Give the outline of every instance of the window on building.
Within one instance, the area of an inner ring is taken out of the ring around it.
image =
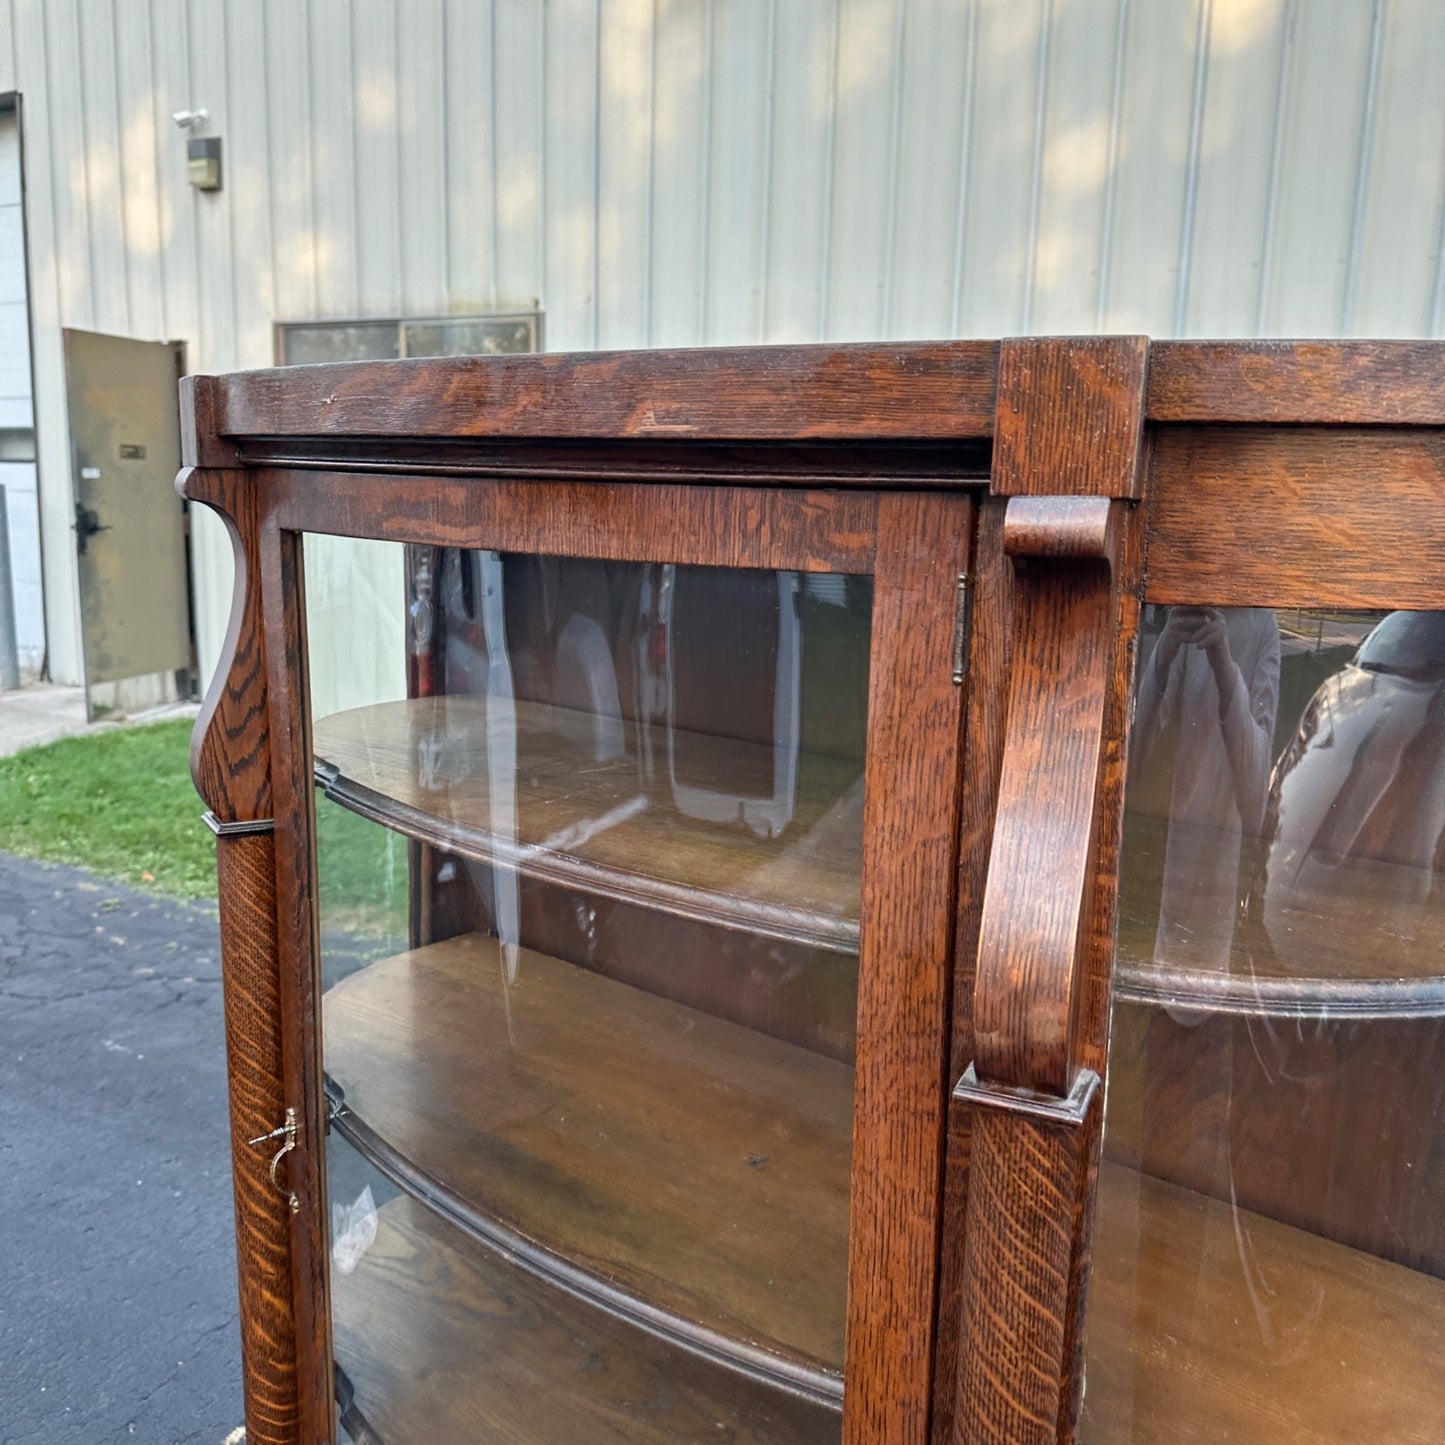
[[[413,318],[376,318],[347,320],[282,322],[276,326],[276,353],[279,364],[288,365],[420,357],[521,353],[537,351],[541,345],[541,312],[529,312]]]

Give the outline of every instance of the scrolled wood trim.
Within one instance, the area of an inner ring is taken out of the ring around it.
[[[1118,513],[1104,497],[1071,497],[1016,497],[1010,499],[1005,513],[1003,547],[1006,555],[1015,559],[1088,560],[1110,563],[1114,550]]]
[[[254,481],[242,471],[187,468],[180,473],[176,487],[183,498],[206,505],[218,515],[231,539],[235,569],[230,617],[219,660],[192,733],[191,772],[198,792],[220,824],[247,822],[271,816],[270,752],[256,544],[258,516]]]
[[[1114,856],[1122,791],[1122,749],[1142,546],[1143,412],[1149,352],[1142,337],[1004,343],[991,491],[1009,499],[1002,521],[1002,551],[1012,562],[1009,695],[973,976],[973,1064],[950,1097],[950,1195],[965,1218],[961,1261],[949,1276],[948,1298],[960,1301],[955,1389],[948,1436],[958,1444],[1072,1441],[1080,1396],[1082,1317],[1102,1110],[1101,1089],[1115,901]]]
[[[1112,568],[1100,555],[1105,537],[1117,535],[1117,519],[1100,517],[1098,498],[1055,498],[1042,508],[1036,499],[1012,499],[1005,520],[1005,545],[1019,565],[1037,557],[1056,560],[1058,565],[1021,569],[1018,581],[1006,741],[980,931],[974,999],[975,1060],[980,1079],[1062,1097],[1070,1092],[1076,1060],[1072,1042],[1081,978],[1079,959],[1093,874],[1093,834],[1108,689],[1112,673]],[[1022,501],[1026,518],[1011,530],[1009,518]],[[1053,519],[1053,526],[1039,525],[1043,512]],[[1104,501],[1105,510],[1124,506]]]
[[[217,858],[244,1389],[247,1438],[256,1445],[296,1445],[300,1428],[289,1206],[269,1181],[267,1151],[250,1143],[281,1123],[287,1107],[282,1065],[274,843],[269,831],[271,808],[270,746],[257,572],[256,504],[253,481],[240,471],[190,468],[177,479],[182,496],[215,509],[231,537],[235,558],[235,583],[231,616],[220,661],[193,732],[191,756],[194,783],[210,810],[207,820],[217,836]]]

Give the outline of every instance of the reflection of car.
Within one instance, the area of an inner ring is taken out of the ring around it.
[[[1263,921],[1274,951],[1288,973],[1332,977],[1382,977],[1441,972],[1437,933],[1426,917],[1445,822],[1445,613],[1392,612],[1373,629],[1348,665],[1321,685],[1304,711],[1298,731],[1275,768],[1266,827]]]

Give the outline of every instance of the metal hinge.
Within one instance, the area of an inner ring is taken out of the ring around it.
[[[968,665],[968,650],[970,623],[972,582],[968,573],[964,571],[957,574],[957,586],[952,669],[952,682],[960,686],[965,678]]]

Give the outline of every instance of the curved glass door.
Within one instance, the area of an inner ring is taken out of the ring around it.
[[[1445,613],[1321,613],[1201,606],[1148,609],[1141,634],[1120,881],[1120,913],[1104,1141],[1092,1259],[1082,1441],[1438,1442],[1445,1431],[1445,955]]]
[[[492,1439],[545,1442],[725,1439],[788,1442],[838,1438],[841,1419],[871,581],[863,577],[594,561],[306,538],[323,982],[323,1060],[330,1103],[331,1291],[339,1422],[356,1443]],[[337,615],[325,579],[340,574],[373,615]],[[349,656],[376,635],[395,640],[380,670]]]

